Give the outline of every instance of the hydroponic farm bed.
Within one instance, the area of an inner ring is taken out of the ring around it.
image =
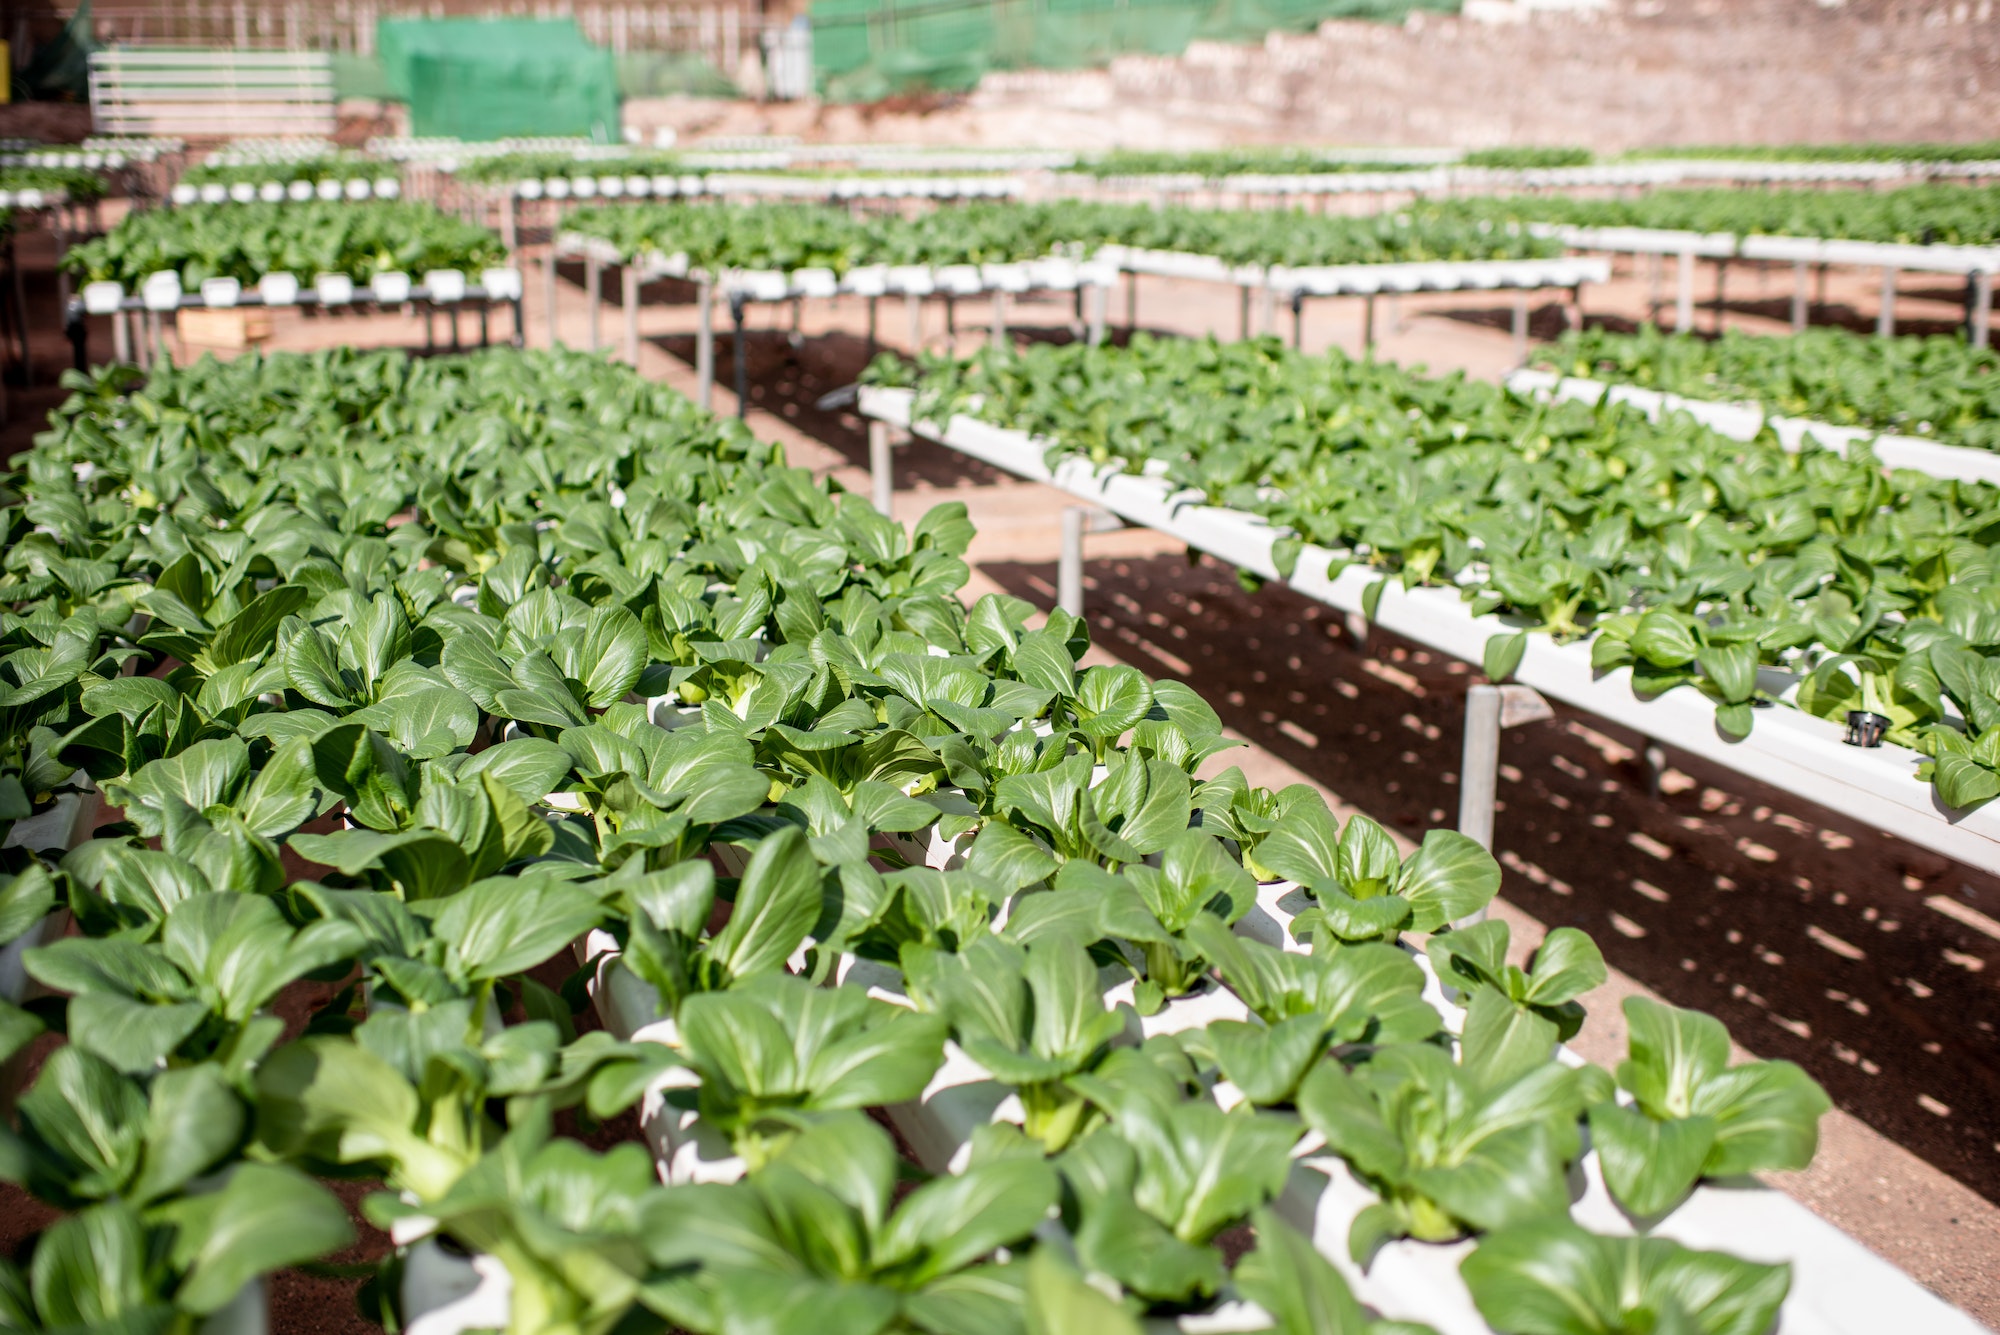
[[[1471,839],[1433,830],[1410,858],[1365,817],[1338,823],[1311,788],[1264,792],[1209,761],[1229,745],[1194,692],[1125,667],[1084,666],[1081,623],[996,594],[964,606],[964,510],[942,505],[907,531],[666,389],[585,356],[504,352],[460,360],[343,353],[98,375],[19,463],[9,508],[5,928],[26,974],[55,995],[0,1005],[0,1034],[16,1051],[51,1023],[66,1035],[21,1097],[15,1171],[59,1215],[5,1291],[19,1324],[226,1322],[255,1329],[259,1275],[343,1246],[350,1225],[316,1174],[365,1174],[383,1182],[364,1210],[399,1243],[365,1300],[425,1329],[1115,1333],[1141,1329],[1409,1332],[1357,1308],[1455,1331],[1544,1331],[1546,1310],[1587,1310],[1600,1330],[1975,1329],[1959,1315],[1781,1197],[1733,1179],[1809,1159],[1825,1095],[1788,1063],[1728,1066],[1727,1035],[1695,1013],[1632,1002],[1632,1059],[1613,1077],[1561,1052],[1604,965],[1581,931],[1552,932],[1526,971],[1505,965],[1506,928],[1478,921],[1500,872]],[[553,1128],[637,1107],[650,1144],[591,1151]],[[560,990],[526,976],[567,952],[584,967]],[[302,1029],[269,1013],[314,996]],[[610,1031],[573,1028],[590,1004]]]
[[[1044,349],[965,364],[930,358],[914,373],[878,363],[881,378],[917,380],[920,398],[883,391],[863,409],[1023,476],[1048,480],[1264,578],[1284,578],[1300,591],[1571,702],[1977,866],[2000,867],[1989,781],[1975,773],[1981,689],[1918,675],[1911,648],[1956,676],[1958,647],[1981,637],[1953,608],[1980,606],[1985,584],[1972,548],[1963,582],[1947,577],[1923,589],[1890,572],[1904,559],[1860,532],[1903,510],[1955,532],[1991,507],[1994,493],[1973,483],[1931,482],[1823,451],[1796,456],[1773,444],[1752,453],[1693,424],[1521,400],[1457,378],[1430,382],[1369,363],[1317,362],[1264,348],[1137,341],[1129,351]],[[1815,549],[1874,553],[1871,579],[1900,599],[1893,616],[1862,613]],[[1827,503],[1846,486],[1886,493],[1893,476],[1900,494],[1873,518]],[[1853,710],[1877,714],[1889,745],[1845,746]],[[1938,682],[1938,705],[1926,705],[1922,683]],[[1788,511],[1789,538],[1772,527]]]

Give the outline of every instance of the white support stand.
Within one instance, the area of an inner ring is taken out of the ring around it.
[[[1109,511],[1097,506],[1076,505],[1064,507],[1061,513],[1061,539],[1057,584],[1057,606],[1074,616],[1082,617],[1084,610],[1083,574],[1083,538],[1086,533],[1115,531],[1125,526],[1122,520]]]
[[[1694,271],[1696,257],[1692,247],[1681,251],[1677,256],[1676,276],[1677,282],[1676,332],[1692,333],[1694,323]]]
[[[1895,331],[1895,309],[1899,271],[1893,267],[1885,266],[1882,271],[1881,296],[1876,332],[1879,337],[1892,337]]]
[[[1528,360],[1529,330],[1529,297],[1527,291],[1517,291],[1514,296],[1511,320],[1513,358],[1515,366],[1525,366]]]
[[[905,295],[905,307],[908,332],[908,344],[910,356],[920,355],[923,348],[923,309],[921,296],[913,292]]]
[[[559,346],[558,306],[558,255],[553,242],[545,258],[544,273],[545,318],[547,331],[547,345],[552,349]]]
[[[601,281],[602,263],[595,251],[587,252],[585,259],[588,321],[587,348],[592,353],[599,351],[601,343]]]
[[[1968,321],[1968,341],[1973,348],[1986,348],[1989,342],[1992,309],[1993,277],[1992,272],[1980,271],[1973,275],[1973,302]]]
[[[1554,717],[1547,700],[1533,689],[1516,683],[1496,686],[1482,683],[1468,688],[1460,778],[1461,794],[1458,830],[1490,851],[1492,847],[1500,732],[1506,728]]]
[[[1008,322],[1008,295],[1005,291],[997,290],[992,294],[991,326],[989,339],[990,345],[997,348],[1007,346],[1009,341]]]
[[[698,321],[696,359],[697,388],[696,395],[697,405],[704,410],[711,410],[714,372],[713,327],[713,280],[706,274],[697,279],[697,305]]]
[[[894,490],[893,466],[889,425],[877,418],[869,421],[869,455],[873,505],[885,517],[891,514]]]
[[[1794,275],[1794,287],[1791,300],[1790,317],[1792,333],[1802,333],[1807,329],[1809,317],[1808,296],[1808,264],[1804,261],[1795,261],[1793,265]]]
[[[625,356],[628,363],[637,368],[640,344],[639,318],[640,276],[636,264],[627,262],[621,269],[621,302],[623,315]]]

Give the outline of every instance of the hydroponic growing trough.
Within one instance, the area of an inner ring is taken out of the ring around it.
[[[1559,645],[1544,636],[1529,636],[1514,679],[1541,692],[1975,867],[2000,873],[2000,814],[1991,805],[1960,813],[1946,807],[1915,773],[1925,758],[1897,745],[1862,748],[1846,745],[1839,725],[1788,707],[1759,711],[1749,736],[1735,742],[1717,730],[1713,703],[1689,687],[1676,688],[1648,702],[1633,692],[1628,669],[1595,671],[1588,642]],[[1271,549],[1281,532],[1256,516],[1204,505],[1161,480],[1100,468],[1070,457],[1051,469],[1044,460],[1052,443],[959,415],[946,424],[910,421],[913,394],[905,389],[863,388],[859,410],[877,423],[907,430],[1023,478],[1047,483],[1133,523],[1160,531],[1264,579],[1282,580]],[[1513,629],[1496,616],[1474,617],[1456,589],[1403,589],[1392,582],[1381,591],[1371,619],[1384,628],[1469,662],[1482,662],[1488,641]],[[1286,584],[1304,595],[1349,613],[1363,613],[1365,596],[1380,576],[1363,566],[1350,566],[1332,581],[1324,575],[1334,555],[1307,544]]]

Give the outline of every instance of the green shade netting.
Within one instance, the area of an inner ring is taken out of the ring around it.
[[[619,137],[618,76],[612,53],[589,43],[573,20],[486,19],[435,20],[381,20],[376,40],[387,85],[394,98],[409,103],[413,135],[483,140],[522,136],[584,136],[603,143]]]
[[[1326,19],[1352,18],[1401,23],[1413,9],[1457,12],[1460,0],[816,0],[811,9],[816,84],[825,96],[839,101],[866,101],[917,89],[967,91],[989,70],[1024,68],[1069,69],[1100,65],[1121,54],[1178,55],[1190,41],[1259,42],[1272,30],[1307,31]]]

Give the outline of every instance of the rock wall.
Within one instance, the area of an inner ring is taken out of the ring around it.
[[[1556,10],[1512,0],[1469,0],[1466,17],[1415,15],[1405,27],[1331,21],[1311,35],[1272,34],[1262,46],[1195,45],[1179,58],[1127,57],[1100,71],[991,74],[964,109],[1001,122],[1017,116],[1088,143],[1195,146],[1252,140],[1403,144],[1577,144],[1605,150],[1669,144],[2000,139],[2000,15],[1993,0],[1616,0],[1602,9]]]

